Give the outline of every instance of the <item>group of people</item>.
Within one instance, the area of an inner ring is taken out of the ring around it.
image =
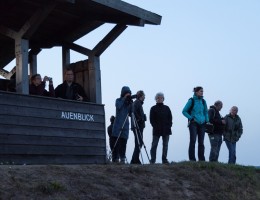
[[[210,152],[209,161],[215,162],[218,161],[219,154],[222,142],[224,140],[229,151],[229,156],[228,163],[232,164],[236,164],[236,143],[240,138],[243,132],[243,127],[241,119],[238,115],[238,107],[234,106],[230,109],[230,113],[225,116],[226,117],[221,117],[220,112],[223,106],[222,102],[218,100],[208,109],[207,104],[203,97],[203,88],[199,86],[194,88],[194,93],[193,97],[189,99],[182,112],[184,116],[188,118],[189,122],[190,139],[189,150],[189,161],[196,161],[195,154],[195,146],[197,136],[198,138],[198,157],[199,161],[205,161],[204,153],[205,149],[204,145],[205,127],[206,123],[212,123],[214,128],[212,133],[208,135],[209,137],[211,148]]]
[[[140,157],[140,153],[141,149],[144,144],[143,139],[143,131],[145,127],[146,116],[143,110],[143,105],[145,97],[145,93],[140,89],[133,97],[129,87],[124,86],[121,91],[120,98],[116,99],[115,105],[116,107],[116,117],[112,116],[110,119],[111,123],[106,131],[108,131],[110,148],[112,152],[112,162],[121,163],[126,163],[126,146],[129,134],[129,117],[131,117],[131,130],[133,131],[135,139],[135,146],[131,160],[131,164],[141,164]],[[169,137],[171,135],[172,117],[171,111],[169,107],[163,104],[164,100],[164,93],[157,93],[155,97],[156,105],[151,108],[150,115],[150,121],[153,127],[153,139],[151,151],[151,158],[150,162],[155,164],[156,158],[156,152],[160,136],[162,136],[163,140],[163,146],[162,163],[169,163],[167,156]],[[135,98],[135,101],[132,99]]]
[[[238,114],[238,109],[235,105],[230,109],[230,113],[223,117],[219,114],[224,104],[218,100],[208,109],[206,101],[203,97],[203,88],[199,86],[194,88],[194,96],[188,100],[182,111],[183,115],[188,119],[188,126],[190,135],[190,139],[188,153],[190,161],[196,161],[195,150],[196,141],[198,137],[198,161],[205,161],[205,150],[204,141],[206,125],[209,123],[213,125],[213,131],[208,135],[211,146],[209,160],[211,162],[217,162],[222,142],[224,139],[229,152],[228,164],[236,164],[236,143],[240,138],[243,132],[243,127],[242,122]],[[128,86],[124,86],[121,91],[121,96],[115,101],[116,111],[116,116],[111,116],[110,120],[111,123],[107,130],[109,135],[109,142],[112,155],[112,162],[119,163],[126,163],[126,147],[129,134],[129,116],[131,119],[131,130],[133,131],[135,138],[135,146],[130,164],[141,164],[140,158],[140,152],[143,145],[143,131],[145,127],[146,116],[144,113],[142,106],[144,102],[145,96],[144,92],[141,90],[136,93],[136,95],[132,95],[130,88]],[[170,108],[166,105],[164,105],[164,94],[160,92],[155,95],[156,105],[151,107],[149,119],[153,129],[153,136],[150,154],[151,158],[149,163],[154,164],[156,161],[156,151],[160,137],[162,137],[162,143],[163,147],[162,154],[162,163],[166,164],[169,163],[167,157],[169,137],[173,133],[171,132],[172,122],[172,114]],[[135,101],[132,100],[136,97]]]
[[[206,124],[210,123],[214,125],[213,133],[208,135],[211,147],[210,152],[209,161],[218,161],[219,154],[222,142],[224,140],[229,151],[229,158],[228,163],[236,164],[236,143],[242,135],[243,131],[242,121],[238,115],[238,109],[235,105],[230,109],[230,113],[224,117],[221,117],[220,112],[223,106],[222,102],[218,100],[208,109],[207,104],[203,97],[203,88],[199,86],[194,88],[194,95],[188,101],[184,107],[182,113],[188,120],[188,126],[190,135],[190,139],[188,153],[190,161],[196,161],[195,150],[196,141],[198,137],[198,161],[205,161],[204,151],[205,152],[204,140]],[[145,98],[145,94],[141,89],[134,96],[128,86],[122,87],[120,97],[115,101],[116,111],[116,116],[110,116],[111,123],[107,130],[109,135],[109,143],[112,154],[112,162],[117,162],[126,163],[126,147],[129,134],[129,125],[130,127],[129,116],[131,119],[131,130],[133,131],[135,139],[135,145],[131,161],[131,164],[142,164],[139,158],[141,149],[144,144],[143,139],[143,131],[145,127],[146,115],[144,114],[143,105]],[[82,86],[74,81],[74,71],[70,68],[65,71],[63,84],[58,85],[54,90],[52,78],[46,76],[42,79],[40,74],[36,74],[31,77],[31,83],[29,87],[29,94],[82,101],[88,101],[88,98]],[[169,163],[167,156],[169,139],[171,134],[172,120],[172,114],[170,108],[164,104],[164,94],[160,92],[155,95],[156,105],[151,107],[149,117],[153,130],[153,136],[150,154],[151,157],[150,162],[152,164],[156,162],[156,153],[159,140],[161,136],[163,148],[162,153],[162,163],[166,164]],[[44,88],[49,80],[49,92]]]
[[[29,86],[29,94],[33,95],[37,95],[50,97],[54,97],[73,100],[82,101],[88,101],[88,98],[82,86],[75,82],[74,81],[74,73],[72,69],[69,68],[65,70],[64,79],[65,79],[63,83],[59,85],[54,89],[53,82],[52,78],[45,76],[44,76],[43,80],[40,74],[36,74],[32,75],[31,80],[31,82]],[[47,80],[49,83],[49,90],[48,92],[45,88]]]

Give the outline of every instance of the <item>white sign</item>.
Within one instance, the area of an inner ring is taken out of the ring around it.
[[[94,115],[86,114],[82,113],[68,112],[62,111],[61,116],[62,119],[76,120],[83,121],[90,121],[94,122]]]

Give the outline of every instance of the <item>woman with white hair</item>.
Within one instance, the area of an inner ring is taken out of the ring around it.
[[[151,156],[150,164],[154,164],[156,160],[156,152],[159,140],[162,135],[163,144],[162,159],[162,163],[164,164],[168,164],[167,155],[168,148],[169,136],[173,133],[171,132],[172,122],[172,114],[170,108],[163,103],[164,101],[164,94],[160,92],[155,95],[156,105],[152,106],[150,110],[150,122],[153,128],[153,139],[151,148],[150,152]]]

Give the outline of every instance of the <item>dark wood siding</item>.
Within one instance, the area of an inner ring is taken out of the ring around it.
[[[36,96],[31,96],[5,92],[0,92],[0,163],[27,164],[75,164],[106,163],[106,150],[105,119],[104,106],[99,104],[79,102],[52,98],[48,98]]]

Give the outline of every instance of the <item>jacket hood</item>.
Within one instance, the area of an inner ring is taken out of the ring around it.
[[[126,95],[124,94],[130,93],[131,95],[131,91],[129,87],[128,86],[124,86],[123,88],[122,86],[121,93],[121,97],[124,97]]]

